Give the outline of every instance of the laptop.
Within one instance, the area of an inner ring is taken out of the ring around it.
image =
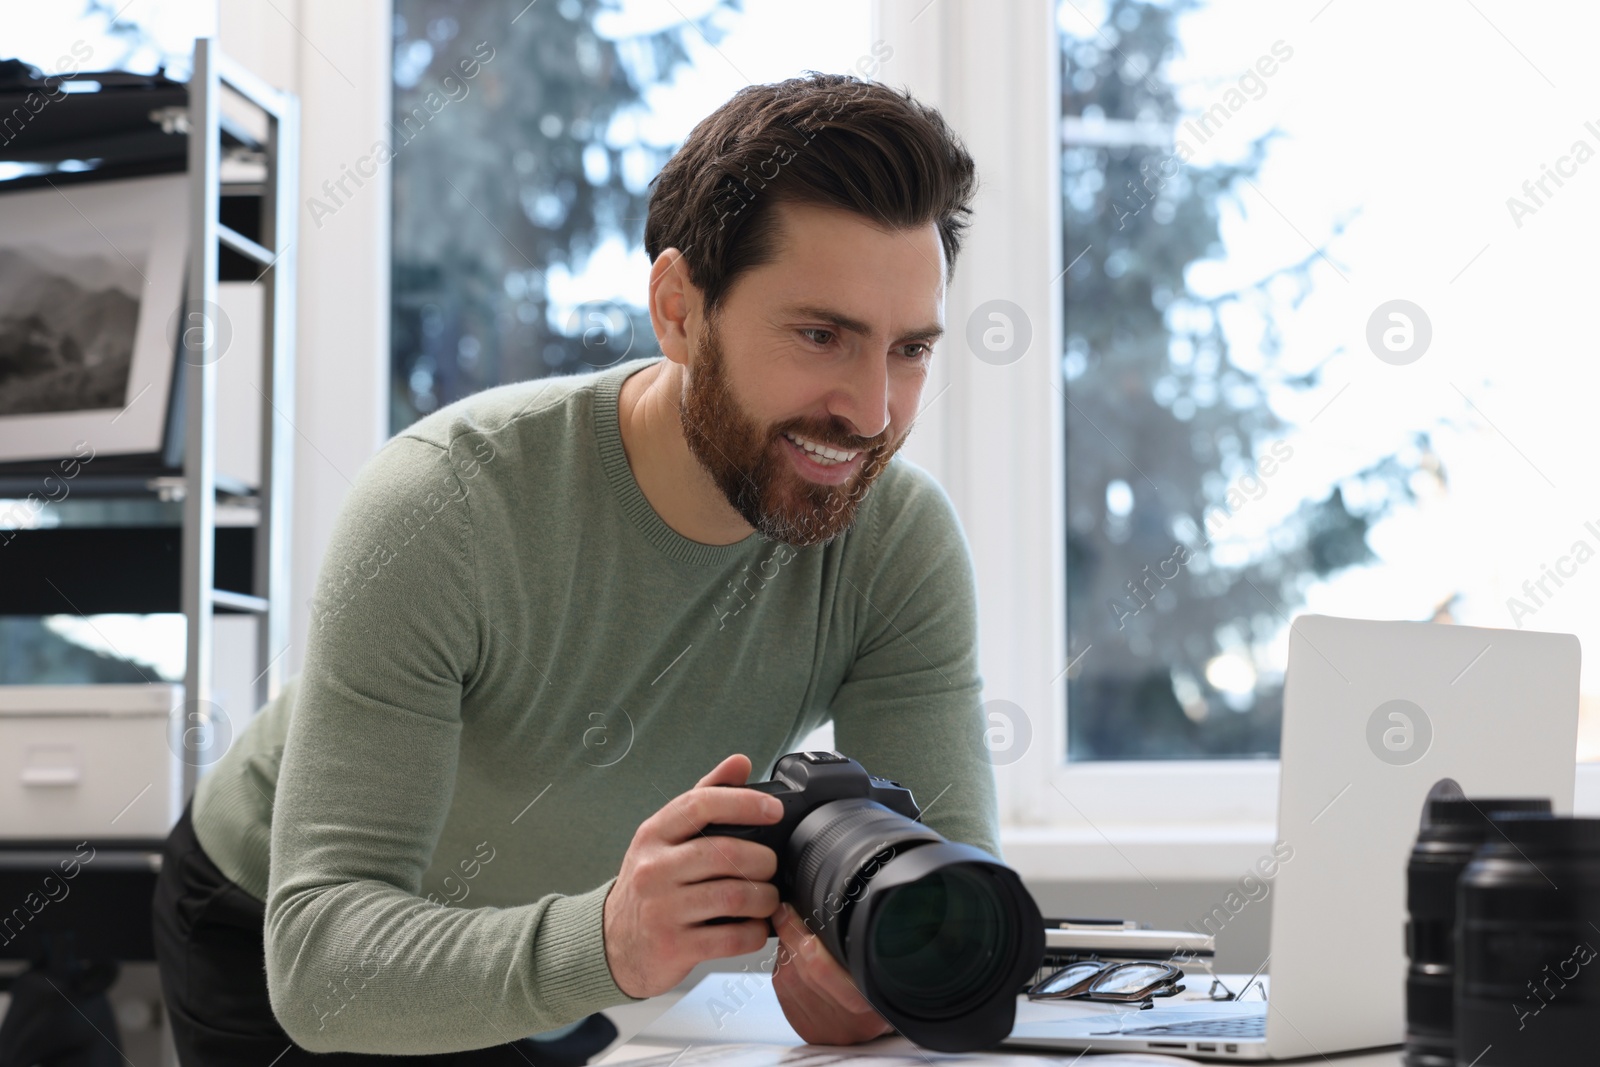
[[[1003,1045],[1016,1048],[1169,1053],[1218,1060],[1283,1060],[1401,1044],[1404,1031],[1406,868],[1426,801],[1437,785],[1454,783],[1468,796],[1549,796],[1557,813],[1570,814],[1574,795],[1580,651],[1575,635],[1423,623],[1370,621],[1303,615],[1292,623],[1284,695],[1277,837],[1294,848],[1293,859],[1280,867],[1272,892],[1268,998],[1227,1002],[1192,1001],[1140,1011],[1078,1002],[1062,1005],[1020,1000],[1017,1023]],[[1191,970],[1188,985],[1210,984]]]

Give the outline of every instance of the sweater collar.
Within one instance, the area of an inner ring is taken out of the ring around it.
[[[743,540],[727,545],[709,545],[686,538],[670,527],[658,514],[640,489],[626,456],[620,429],[619,402],[622,385],[626,378],[663,358],[656,357],[626,362],[597,375],[594,391],[593,424],[601,461],[621,509],[649,543],[674,561],[703,566],[717,566],[741,559],[765,539],[753,532]]]

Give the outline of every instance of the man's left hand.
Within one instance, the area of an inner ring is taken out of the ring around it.
[[[786,903],[770,916],[780,940],[772,983],[787,1019],[799,1036],[810,1044],[847,1045],[866,1041],[892,1031],[892,1027],[857,990],[849,974],[817,936],[806,929],[792,907]]]

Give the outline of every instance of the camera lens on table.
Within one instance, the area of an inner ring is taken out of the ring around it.
[[[1442,799],[1432,801],[1410,858],[1407,877],[1409,919],[1406,938],[1409,967],[1406,988],[1406,1027],[1405,1060],[1407,1067],[1456,1067],[1453,1002],[1455,973],[1454,935],[1457,883],[1479,846],[1492,834],[1490,814],[1503,811],[1550,812],[1549,799],[1519,798],[1515,799]]]
[[[1455,1003],[1457,1064],[1484,1067],[1594,1063],[1600,1001],[1600,819],[1558,817],[1528,813],[1495,814],[1492,831],[1461,877],[1458,902],[1458,968]]]

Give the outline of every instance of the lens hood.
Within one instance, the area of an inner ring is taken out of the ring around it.
[[[1043,920],[1033,898],[1014,871],[984,851],[973,846],[945,840],[917,845],[890,858],[869,882],[847,918],[847,957],[851,976],[868,1001],[902,1034],[927,1049],[943,1052],[969,1052],[994,1047],[1009,1034],[1014,1024],[1017,996],[1038,970],[1044,951]],[[884,906],[899,891],[946,872],[965,872],[989,887],[1005,919],[994,942],[959,966],[982,976],[968,996],[946,999],[937,1009],[911,1004],[884,979],[890,971],[878,950],[875,928],[883,921]]]

